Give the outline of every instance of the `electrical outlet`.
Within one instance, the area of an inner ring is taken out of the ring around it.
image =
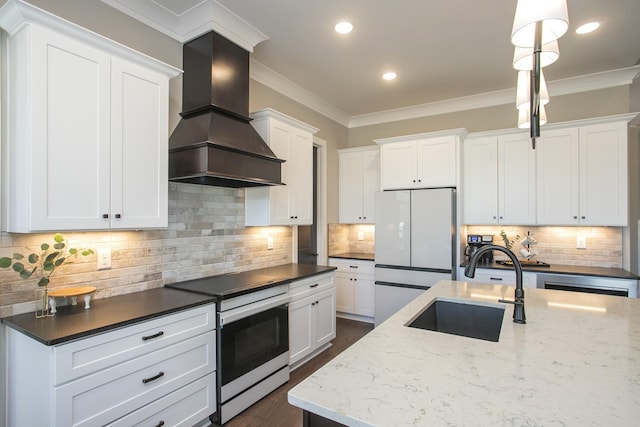
[[[579,235],[576,239],[576,248],[579,249],[586,249],[587,247],[586,236]]]
[[[97,264],[97,270],[102,270],[111,269],[111,251],[110,247],[105,249],[99,249],[98,251]]]
[[[360,230],[357,234],[357,240],[360,241],[364,240],[364,233],[361,231]]]
[[[269,236],[267,240],[267,249],[270,250],[274,249],[274,242],[273,237]]]

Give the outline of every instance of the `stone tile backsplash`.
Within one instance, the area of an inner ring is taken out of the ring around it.
[[[291,259],[292,231],[290,227],[244,227],[244,190],[175,183],[169,183],[169,225],[167,229],[143,231],[62,232],[71,247],[110,248],[112,252],[112,269],[97,271],[96,255],[78,258],[60,267],[51,278],[51,288],[62,286],[88,285],[97,287],[95,298],[101,298],[159,287],[169,283],[231,272],[236,272],[289,263]],[[0,269],[0,318],[33,310],[37,279],[22,280],[11,269]],[[10,256],[16,252],[25,253],[28,249],[36,249],[44,242],[52,242],[53,233],[37,234],[19,234],[2,232],[0,236],[0,256]],[[274,250],[267,250],[267,239],[270,235],[274,240]]]
[[[375,227],[372,225],[356,224],[329,224],[329,229],[328,233],[329,237],[328,252],[329,256],[344,253],[362,253],[373,254],[375,245]],[[358,240],[358,233],[362,233],[362,240]]]
[[[504,246],[500,233],[503,229],[510,240],[517,235],[520,236],[513,249],[516,254],[522,247],[519,243],[530,231],[538,243],[533,248],[537,249],[538,254],[534,259],[553,264],[622,268],[622,227],[542,227],[502,226],[467,226],[467,234],[489,234],[494,235],[494,243]],[[583,235],[586,239],[586,249],[576,249],[576,238]],[[498,260],[504,257],[495,251],[494,255]]]

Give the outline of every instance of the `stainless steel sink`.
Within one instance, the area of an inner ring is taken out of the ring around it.
[[[472,302],[440,299],[436,298],[433,302],[412,319],[406,326],[473,338],[497,342],[499,339],[505,306],[477,304]]]

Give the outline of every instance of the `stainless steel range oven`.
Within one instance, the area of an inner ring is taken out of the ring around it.
[[[218,305],[218,329],[217,403],[216,424],[223,424],[272,391],[289,380],[288,305],[290,298],[288,294],[288,285],[281,285],[222,300]]]

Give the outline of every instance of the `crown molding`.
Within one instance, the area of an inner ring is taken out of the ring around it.
[[[169,77],[174,77],[182,73],[182,70],[160,61],[150,56],[114,41],[26,2],[21,0],[8,0],[0,9],[0,28],[4,29],[8,34],[13,35],[30,25],[42,26],[57,32],[100,48],[106,52],[145,66]]]
[[[516,87],[508,89],[429,103],[355,116],[350,116],[324,100],[297,85],[258,62],[252,59],[250,77],[255,80],[323,115],[349,128],[354,128],[391,122],[433,116],[450,113],[509,104],[515,102]],[[632,84],[633,80],[640,75],[640,65],[631,67],[547,82],[549,89],[553,96],[564,95]]]
[[[178,41],[184,43],[212,30],[230,40],[248,51],[253,53],[253,48],[262,41],[269,39],[266,35],[214,0],[203,0],[188,9],[181,11],[173,11],[161,6],[158,2],[151,0],[100,0],[118,10]]]
[[[276,91],[344,126],[349,127],[350,116],[330,103],[294,83],[257,61],[251,58],[250,63],[250,78]]]

